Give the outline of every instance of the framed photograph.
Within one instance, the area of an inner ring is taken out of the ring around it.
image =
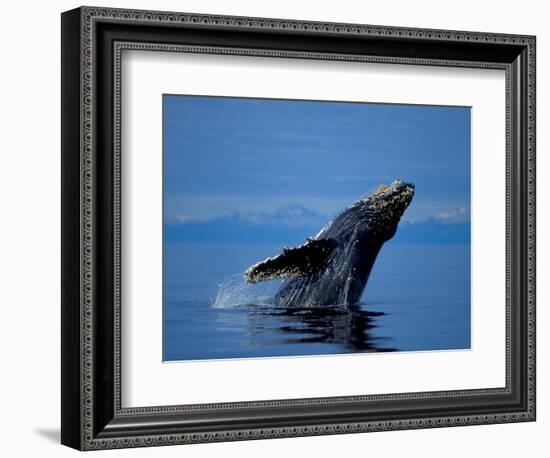
[[[82,7],[62,14],[62,444],[83,450],[529,421],[535,421],[535,37],[515,35]]]

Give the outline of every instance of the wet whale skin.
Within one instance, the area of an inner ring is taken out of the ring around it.
[[[290,307],[308,307],[334,305],[349,305],[356,304],[360,301],[374,263],[383,245],[395,235],[401,217],[413,199],[415,189],[413,184],[395,180],[389,186],[383,185],[370,195],[355,202],[339,214],[331,221],[315,236],[307,239],[303,245],[291,248],[284,248],[280,254],[261,261],[251,266],[245,273],[246,280],[252,283],[277,278],[286,279],[274,298],[275,305]]]

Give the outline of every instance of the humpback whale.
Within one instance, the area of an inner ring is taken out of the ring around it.
[[[400,219],[412,200],[415,188],[413,184],[395,180],[389,185],[382,185],[370,195],[355,202],[322,228],[316,236],[308,238],[304,244],[293,248],[284,247],[279,255],[265,259],[249,267],[245,273],[246,281],[253,283],[278,278],[286,279],[274,298],[274,305],[289,307],[308,307],[334,305],[353,305],[359,302],[378,254],[383,244],[394,236]]]

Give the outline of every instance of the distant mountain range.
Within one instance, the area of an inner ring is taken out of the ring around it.
[[[183,218],[164,225],[164,236],[166,242],[269,243],[281,243],[289,246],[302,243],[306,237],[315,236],[324,225],[328,222],[330,218],[298,205],[292,205],[270,213],[253,212],[239,213],[203,220],[188,218]],[[421,222],[412,222],[402,221],[392,243],[443,244],[462,244],[470,242],[470,224],[466,222],[451,223],[432,218]]]

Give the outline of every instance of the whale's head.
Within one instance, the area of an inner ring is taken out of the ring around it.
[[[368,196],[360,201],[364,217],[368,224],[368,229],[371,236],[374,234],[381,237],[384,240],[388,240],[394,235],[401,217],[412,201],[415,191],[415,186],[411,183],[407,183],[400,180],[395,180],[389,185],[382,185],[378,189]]]

